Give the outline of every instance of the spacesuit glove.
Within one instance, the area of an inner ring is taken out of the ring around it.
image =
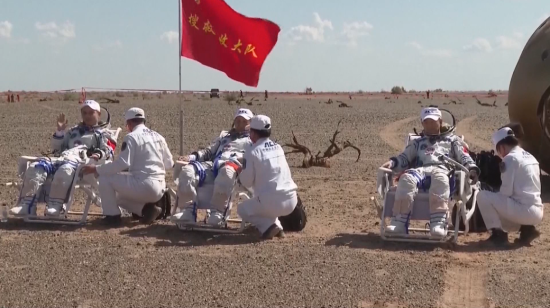
[[[476,184],[477,183],[479,179],[479,175],[477,170],[475,169],[471,169],[469,172],[469,177],[472,181],[472,184]]]
[[[390,160],[386,162],[382,165],[383,168],[392,169],[394,165],[394,164],[393,160]]]

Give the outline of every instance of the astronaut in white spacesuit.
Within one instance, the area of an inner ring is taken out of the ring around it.
[[[176,206],[182,210],[180,219],[184,221],[196,222],[196,213],[194,206],[197,196],[197,189],[206,181],[214,180],[214,189],[210,200],[211,210],[207,223],[216,226],[221,224],[224,220],[229,198],[237,176],[237,172],[240,167],[238,162],[243,156],[246,148],[251,146],[249,135],[249,124],[253,114],[249,109],[241,108],[235,113],[232,130],[222,131],[218,137],[205,149],[194,152],[190,155],[180,158],[180,160],[189,162],[189,164],[176,171],[175,175],[179,172],[178,180],[177,201]]]
[[[447,236],[447,222],[449,214],[448,202],[450,197],[449,168],[438,159],[438,155],[446,155],[460,163],[470,170],[470,178],[477,183],[480,171],[468,153],[465,143],[457,136],[451,132],[445,131],[441,117],[441,111],[433,106],[421,109],[421,120],[423,127],[423,136],[411,142],[402,153],[386,162],[383,166],[397,172],[404,171],[398,182],[393,210],[393,216],[386,232],[397,233],[406,233],[412,209],[412,205],[419,188],[424,189],[429,186],[430,220],[430,233],[432,237],[441,238]]]
[[[23,183],[20,193],[20,202],[9,211],[16,216],[36,215],[36,205],[43,191],[44,183],[48,177],[52,177],[51,187],[46,201],[47,205],[46,216],[58,216],[64,212],[64,203],[68,196],[69,189],[75,175],[76,167],[85,160],[86,156],[98,163],[102,163],[113,155],[113,150],[108,144],[108,138],[102,130],[97,128],[101,113],[100,105],[95,100],[85,100],[81,106],[82,122],[66,131],[68,121],[64,114],[60,114],[57,120],[57,131],[52,135],[51,146],[54,154],[60,155],[63,159],[53,162],[46,157],[30,164],[23,177]],[[93,174],[83,179],[94,181]]]
[[[502,183],[498,192],[494,192],[483,190],[477,194],[477,203],[487,229],[491,231],[489,241],[498,244],[508,243],[508,232],[520,230],[520,242],[529,243],[540,235],[534,226],[541,222],[543,217],[543,204],[541,198],[540,170],[538,161],[529,153],[519,146],[519,143],[511,128],[503,127],[493,134],[492,142],[498,155],[502,160],[500,167]]]

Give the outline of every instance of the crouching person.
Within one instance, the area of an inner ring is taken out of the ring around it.
[[[508,235],[506,231],[520,230],[520,242],[529,243],[541,234],[534,227],[541,222],[543,217],[543,206],[541,198],[540,170],[538,161],[529,153],[520,147],[518,141],[510,128],[504,127],[495,132],[492,138],[498,156],[502,158],[501,169],[501,184],[499,192],[480,191],[477,196],[477,203],[487,229],[491,231],[490,242],[501,244],[508,242]]]
[[[100,119],[101,111],[100,106],[95,100],[86,100],[81,106],[82,122],[66,131],[68,121],[63,113],[57,117],[57,130],[51,138],[51,146],[54,154],[60,155],[61,159],[53,162],[46,158],[30,164],[23,177],[23,185],[20,192],[20,203],[9,211],[15,216],[36,215],[36,206],[44,188],[44,184],[48,178],[53,179],[48,194],[46,215],[55,217],[64,213],[64,204],[73,181],[78,164],[83,162],[83,153],[97,163],[102,163],[112,155],[112,150],[108,145],[108,137],[102,130],[96,128],[101,124]],[[93,176],[83,178],[90,183],[94,182]]]
[[[284,237],[283,229],[278,217],[288,215],[293,212],[298,202],[297,195],[297,186],[292,179],[290,170],[282,147],[269,139],[271,132],[271,123],[270,118],[264,115],[257,115],[250,120],[250,138],[253,144],[244,154],[243,168],[239,176],[239,182],[253,192],[253,197],[239,205],[237,211],[241,219],[254,225],[262,235],[262,239],[271,239],[276,236]]]
[[[165,181],[166,169],[174,167],[173,158],[164,138],[158,133],[145,126],[145,112],[139,108],[131,108],[125,114],[126,125],[129,132],[124,138],[119,157],[115,161],[99,166],[84,166],[84,173],[95,173],[99,182],[99,192],[101,197],[105,224],[113,224],[121,222],[121,214],[119,206],[141,217],[142,223],[152,223],[163,211],[157,204],[162,201],[166,186]],[[128,174],[120,173],[128,169]]]

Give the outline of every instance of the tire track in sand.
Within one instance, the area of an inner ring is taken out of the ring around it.
[[[452,265],[445,274],[445,290],[440,300],[440,308],[469,308],[473,307],[486,308],[490,308],[494,307],[489,301],[487,297],[486,285],[487,277],[487,273],[484,268],[476,267],[467,267]]]
[[[382,140],[393,148],[398,151],[402,151],[405,146],[405,139],[399,136],[402,132],[401,128],[414,120],[418,119],[418,117],[414,116],[410,117],[397,121],[393,122],[387,125],[381,130],[379,134]],[[413,131],[409,129],[408,131]]]
[[[472,116],[464,119],[458,122],[456,129],[456,135],[463,135],[466,143],[467,143],[470,149],[474,147],[477,149],[483,149],[485,150],[493,148],[490,142],[477,137],[477,136],[472,128],[472,124],[477,118],[477,116]]]

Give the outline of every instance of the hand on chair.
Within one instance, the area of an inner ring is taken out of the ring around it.
[[[391,160],[389,161],[388,161],[381,166],[384,168],[391,169],[393,166],[393,161]]]

